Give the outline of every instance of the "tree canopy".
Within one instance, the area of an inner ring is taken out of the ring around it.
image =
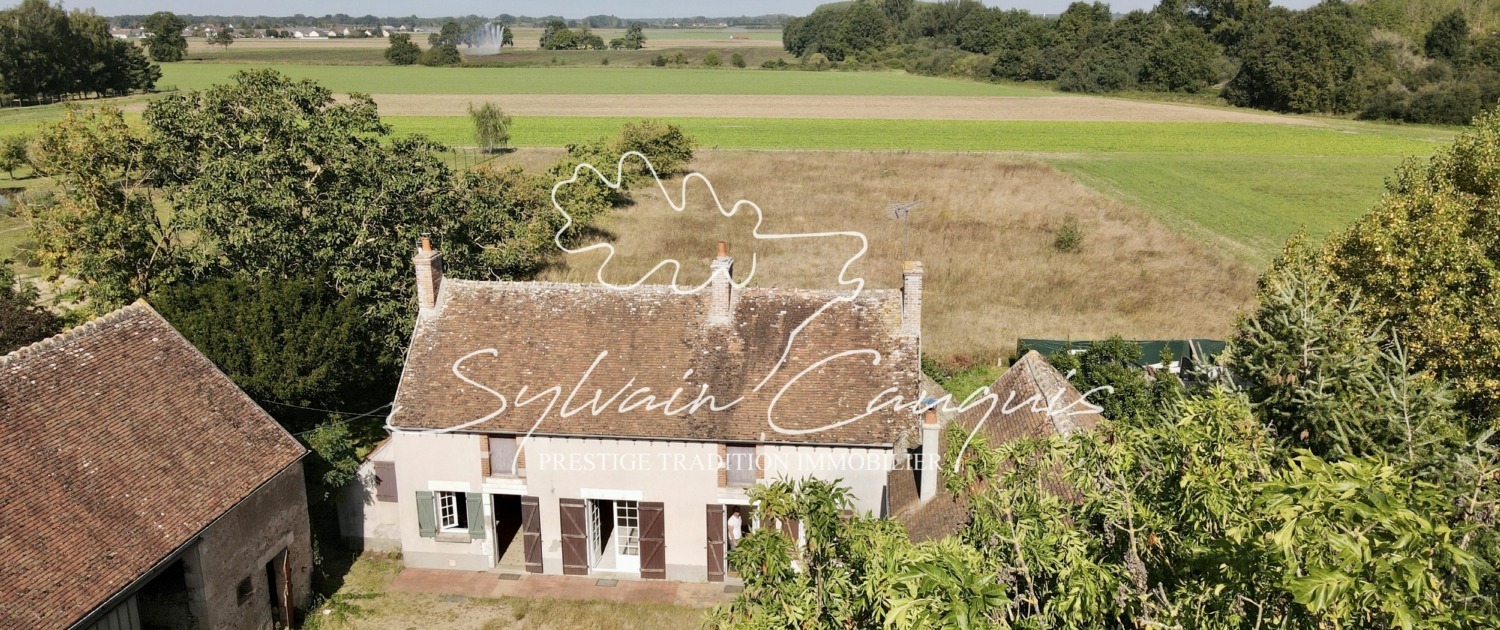
[[[159,11],[147,17],[143,26],[149,33],[146,43],[152,59],[159,62],[173,62],[182,60],[188,50],[188,42],[181,32],[188,27],[186,22],[171,12]]]

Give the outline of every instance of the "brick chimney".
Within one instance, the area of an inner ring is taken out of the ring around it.
[[[921,432],[922,440],[920,460],[921,464],[919,475],[920,482],[919,493],[919,501],[925,502],[936,496],[938,484],[941,455],[940,451],[940,426],[935,408],[930,408],[924,413]]]
[[[415,269],[419,307],[421,311],[428,311],[435,307],[439,291],[443,278],[443,263],[441,253],[433,248],[431,243],[430,234],[424,233],[421,237],[419,249],[413,260]]]
[[[719,241],[717,247],[717,256],[710,265],[711,275],[709,286],[711,297],[709,315],[709,322],[715,324],[725,324],[730,322],[731,318],[733,283],[732,277],[733,267],[733,258],[728,255],[727,244],[723,241]]]
[[[907,336],[914,337],[921,337],[921,305],[922,301],[923,265],[920,261],[907,261],[903,265],[902,312],[902,333]]]

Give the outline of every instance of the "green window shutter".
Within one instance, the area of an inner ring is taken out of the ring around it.
[[[467,493],[467,509],[470,538],[474,540],[481,540],[485,539],[485,527],[482,500],[482,495],[478,493]]]
[[[436,534],[434,500],[433,493],[429,491],[416,491],[419,532],[419,536],[432,539]]]

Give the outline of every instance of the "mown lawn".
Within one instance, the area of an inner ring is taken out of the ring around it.
[[[684,630],[704,627],[707,611],[674,605],[565,600],[561,599],[479,598],[388,591],[388,586],[402,568],[399,558],[380,554],[367,554],[354,562],[337,593],[310,611],[305,630],[407,630],[413,628],[428,630],[571,630],[577,628],[596,630]]]
[[[960,80],[924,77],[897,72],[810,72],[728,68],[704,69],[585,67],[515,68],[448,68],[287,64],[164,63],[161,85],[187,89],[199,89],[227,81],[238,70],[269,66],[296,78],[311,78],[334,91],[397,94],[619,94],[874,95],[1047,96],[1054,93],[1044,90]]]

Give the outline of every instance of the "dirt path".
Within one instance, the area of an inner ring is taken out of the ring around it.
[[[432,116],[465,115],[468,103],[495,102],[511,115],[536,116],[612,116],[883,119],[1064,121],[1143,122],[1236,122],[1320,126],[1327,124],[1320,120],[1238,110],[1080,96],[1018,97],[901,96],[621,95],[549,95],[375,94],[382,115],[423,115]]]

